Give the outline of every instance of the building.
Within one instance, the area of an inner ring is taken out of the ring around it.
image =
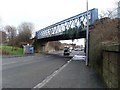
[[[4,31],[0,31],[0,44],[2,44],[6,42],[6,36],[7,36],[5,32]]]

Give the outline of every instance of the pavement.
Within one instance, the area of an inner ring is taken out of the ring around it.
[[[85,65],[85,62],[84,57],[85,59],[83,52],[75,52],[71,53],[71,57],[72,55],[73,57],[67,65],[62,67],[58,70],[56,71],[45,79],[45,80],[36,86],[36,88],[107,88],[105,84],[100,78],[95,71],[95,70],[90,67]],[[54,54],[62,55],[62,53],[60,52],[56,53]]]
[[[105,84],[103,83],[93,69],[85,65],[85,62],[83,60],[79,61],[81,60],[77,61],[79,60],[74,61],[76,60],[72,61],[62,70],[56,75],[47,83],[41,88],[106,88]]]

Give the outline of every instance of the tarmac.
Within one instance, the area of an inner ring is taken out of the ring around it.
[[[72,58],[73,57],[68,64],[64,67],[64,66],[60,68],[57,70],[49,76],[42,82],[35,87],[40,88],[107,88],[106,84],[104,83],[94,69],[89,66],[86,66],[85,63],[85,57],[83,53],[83,52],[79,54],[74,53],[76,54],[71,54]],[[57,54],[59,53],[56,54],[55,52],[55,55],[59,55],[62,56],[62,54],[61,53]],[[57,73],[55,72],[57,71]]]
[[[71,59],[71,61],[63,68],[62,69],[60,68],[62,70],[58,70],[59,72],[52,77],[48,77],[49,81],[44,84],[41,88],[107,88],[107,86],[105,84],[98,75],[95,71],[95,70],[90,67],[85,65],[85,61],[83,60],[77,60]],[[18,55],[17,57],[19,57]]]
[[[42,88],[107,88],[105,84],[104,83],[93,69],[88,66],[85,65],[85,61],[81,60],[71,60],[71,62],[63,69],[58,73],[55,75],[54,76],[50,81],[45,84]]]

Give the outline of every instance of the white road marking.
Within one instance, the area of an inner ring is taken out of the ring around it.
[[[19,61],[15,61],[16,62],[5,63],[1,65],[6,65],[16,63]]]
[[[80,55],[73,55],[75,56],[71,59],[74,60],[85,60],[86,56]]]
[[[50,76],[46,77],[42,82],[38,84],[34,87],[33,88],[41,88],[45,85],[55,76],[68,65],[72,60],[70,59],[69,61],[57,70],[53,72]],[[34,90],[35,89],[33,89],[33,90]]]

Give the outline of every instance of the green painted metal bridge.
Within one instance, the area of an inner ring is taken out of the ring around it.
[[[40,30],[36,32],[36,38],[39,42],[39,40],[42,41],[40,40],[45,41],[49,41],[64,40],[73,39],[84,38],[86,37],[86,33],[87,21],[87,12],[82,12],[84,13],[79,14],[64,20],[49,26]],[[98,9],[95,8],[88,11],[89,22],[89,25],[93,24],[96,19],[98,19]]]

